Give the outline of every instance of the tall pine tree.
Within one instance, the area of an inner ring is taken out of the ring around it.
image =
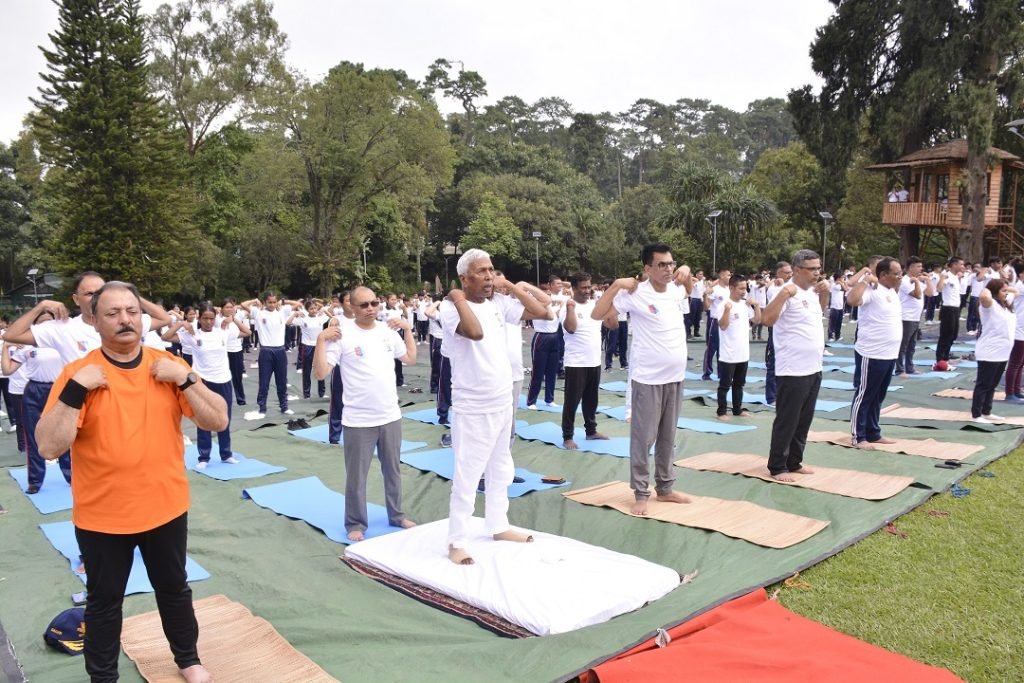
[[[181,266],[181,251],[188,244],[190,229],[179,184],[181,164],[166,115],[148,89],[144,26],[137,0],[60,0],[58,30],[51,35],[52,49],[41,48],[48,62],[34,123],[45,161],[63,171],[57,187],[60,223],[53,248],[59,265],[67,271],[95,269],[107,277],[132,281],[146,292],[175,293],[188,275]]]

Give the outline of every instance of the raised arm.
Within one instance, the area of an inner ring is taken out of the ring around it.
[[[34,307],[10,324],[4,336],[5,341],[16,344],[37,345],[31,329],[34,322],[41,313],[49,311],[53,316],[55,320],[64,320],[69,317],[67,309],[61,302],[50,300],[44,300],[37,303]]]
[[[459,322],[455,331],[459,335],[472,340],[479,340],[483,338],[483,331],[480,323],[465,297],[465,293],[461,290],[452,288],[447,297],[454,305],[459,316]]]
[[[217,433],[227,428],[229,424],[226,401],[221,396],[209,389],[201,380],[187,387],[183,394],[193,411],[192,422],[201,429]],[[189,367],[182,362],[164,357],[154,362],[151,373],[158,382],[171,383],[178,386],[184,383],[190,371]]]
[[[151,316],[150,330],[157,330],[170,324],[171,318],[169,314],[164,307],[140,297],[140,301],[143,312]],[[148,331],[147,329],[143,334]]]
[[[78,369],[76,373],[63,384],[55,384],[54,389],[60,389],[59,400],[41,416],[37,424],[35,434],[39,453],[45,460],[55,460],[70,448],[77,436],[79,414],[89,392],[107,384],[103,368],[99,365],[91,364]]]
[[[496,276],[494,281],[495,287],[507,286],[512,294],[522,303],[525,309],[522,318],[523,320],[540,319],[552,319],[551,312],[545,303],[536,297],[521,283],[514,284],[509,282],[502,276]],[[550,297],[548,301],[550,304]]]
[[[778,319],[787,301],[797,294],[797,286],[792,283],[786,283],[761,313],[761,323],[768,326],[773,326]]]
[[[595,305],[594,309],[591,314],[591,318],[603,320],[608,316],[613,314],[617,316],[619,314],[614,307],[613,303],[615,296],[620,290],[632,293],[638,285],[636,278],[619,278],[612,283]]]
[[[326,343],[341,339],[342,333],[340,326],[336,325],[330,325],[318,335],[313,358],[313,370],[314,374],[318,380],[323,380],[332,373],[333,365],[328,362],[326,355]]]

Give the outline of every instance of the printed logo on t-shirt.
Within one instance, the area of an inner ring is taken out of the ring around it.
[[[650,313],[655,315],[659,313],[657,307],[653,304],[649,304],[648,308]]]
[[[203,340],[201,339],[196,339],[194,345],[197,347],[202,347],[203,345]]]
[[[353,351],[356,357],[363,357],[363,352],[360,346],[356,346]]]
[[[87,345],[85,341],[78,341],[77,344],[79,351],[83,352],[87,352],[88,350]]]
[[[38,356],[38,352],[37,350],[33,350],[29,353],[29,357],[31,358],[35,358]]]

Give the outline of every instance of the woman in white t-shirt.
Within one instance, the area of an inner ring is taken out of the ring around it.
[[[189,366],[193,366],[193,359],[194,349],[191,345],[191,342],[179,336],[178,332],[183,329],[190,332],[194,331],[194,328],[198,314],[196,308],[190,306],[185,309],[184,318],[173,322],[161,336],[162,340],[180,344],[181,357],[187,362]]]
[[[1016,319],[1011,306],[1011,288],[1004,280],[992,279],[979,292],[979,312],[982,331],[978,338],[975,349],[975,356],[978,365],[976,382],[972,398],[972,416],[974,422],[988,424],[1003,419],[991,412],[994,393],[1006,367],[1014,342]]]
[[[228,339],[237,338],[243,330],[243,325],[234,317],[222,319],[220,326],[215,325],[217,314],[211,302],[205,302],[198,307],[197,329],[190,326],[182,326],[176,331],[184,347],[188,344],[193,350],[193,368],[207,387],[224,398],[227,406],[229,422],[227,427],[217,435],[220,458],[223,463],[237,464],[238,460],[234,458],[231,449],[230,419],[233,400],[231,374],[228,357]],[[205,469],[210,460],[212,449],[212,432],[198,428],[196,445],[200,455],[197,469]]]
[[[307,299],[304,305],[304,309],[299,309],[294,313],[289,323],[297,326],[300,332],[300,370],[302,374],[302,380],[303,400],[311,397],[312,370],[313,355],[315,351],[317,338],[330,318],[325,314],[322,302],[316,299]],[[319,398],[324,398],[326,391],[326,385],[324,380],[319,380],[317,386]]]

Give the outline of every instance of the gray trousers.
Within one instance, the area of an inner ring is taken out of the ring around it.
[[[347,531],[366,531],[368,522],[366,491],[368,473],[375,447],[378,452],[384,484],[385,500],[389,522],[393,526],[399,526],[405,517],[401,510],[401,476],[400,471],[401,419],[375,427],[344,427],[342,434],[346,472],[345,505],[345,526]]]
[[[631,381],[630,455],[631,477],[630,483],[637,500],[645,500],[650,497],[649,484],[649,454],[652,444],[655,449],[655,490],[658,495],[671,493],[675,479],[673,464],[676,432],[681,404],[683,381],[656,385],[651,385]]]

